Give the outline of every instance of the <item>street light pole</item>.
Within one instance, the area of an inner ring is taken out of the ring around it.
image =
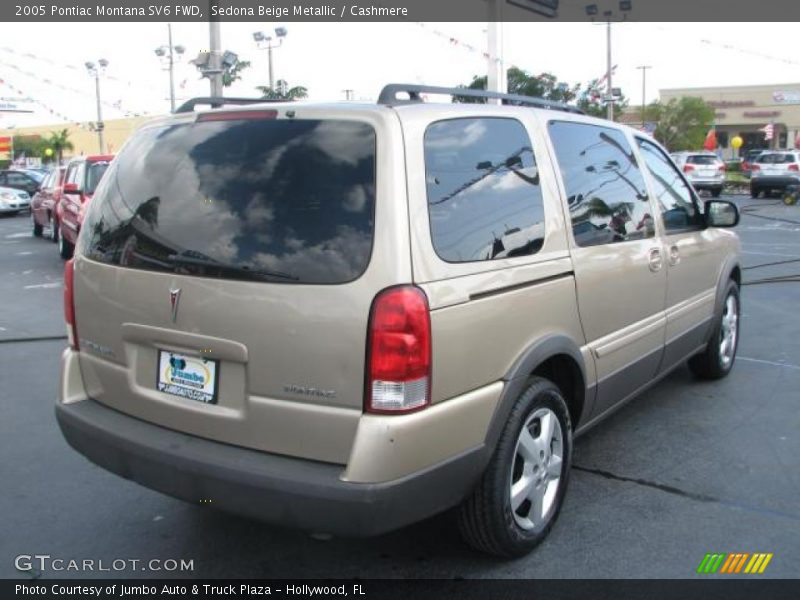
[[[275,91],[275,86],[273,64],[273,49],[281,46],[283,41],[287,34],[287,29],[283,27],[274,28],[275,36],[278,40],[278,44],[273,44],[274,38],[263,31],[258,31],[253,33],[253,38],[256,43],[258,48],[262,49],[266,48],[268,52],[268,77],[269,89]]]
[[[100,154],[105,154],[106,150],[103,129],[104,131],[104,125],[102,116],[102,112],[100,88],[100,80],[99,71],[95,70],[96,95],[97,109],[97,123],[98,139],[100,151]]]
[[[274,90],[273,61],[273,52],[272,54],[273,48],[271,41],[268,44],[268,66],[269,86],[271,90]]]
[[[212,19],[209,23],[209,39],[210,43],[209,64],[209,69],[210,91],[211,97],[218,98],[223,96],[222,76],[223,72],[221,64],[221,41],[220,22]]]
[[[607,20],[607,98],[606,96],[607,104],[607,119],[613,122],[614,118],[613,94],[612,79],[612,60],[611,37],[611,22]]]
[[[98,135],[98,139],[100,154],[105,154],[106,150],[103,132],[104,126],[102,115],[102,111],[100,87],[100,78],[101,70],[104,70],[108,65],[108,60],[100,58],[96,64],[90,61],[85,62],[85,66],[89,75],[94,77],[95,81],[96,95],[97,121],[95,125]]]
[[[170,96],[170,102],[171,112],[174,113],[176,108],[175,103],[174,76],[174,62],[172,34],[171,23],[168,23],[168,44],[169,48],[168,61],[169,74]]]
[[[635,68],[642,70],[642,104],[641,109],[642,127],[644,128],[646,120],[646,71],[652,67],[648,65],[640,65]]]

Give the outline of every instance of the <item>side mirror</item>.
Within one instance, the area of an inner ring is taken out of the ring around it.
[[[740,215],[738,208],[734,203],[722,200],[709,200],[705,202],[705,222],[707,226],[723,228],[735,227],[739,223]]]
[[[77,194],[81,193],[77,183],[66,183],[63,187],[63,194]]]

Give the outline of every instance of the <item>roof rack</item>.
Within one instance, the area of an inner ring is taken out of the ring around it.
[[[525,105],[580,114],[585,114],[580,109],[563,103],[547,100],[543,98],[514,94],[510,94],[465,88],[452,88],[412,84],[388,84],[382,89],[377,102],[389,106],[424,102],[419,94],[425,93],[493,99],[500,99],[503,104],[520,105]],[[408,99],[398,99],[397,94],[402,92],[408,94]]]
[[[263,103],[276,102],[280,101],[262,98],[225,97],[195,97],[185,102],[176,109],[174,113],[181,113],[192,112],[197,105],[207,105],[214,109],[225,105],[242,105]]]

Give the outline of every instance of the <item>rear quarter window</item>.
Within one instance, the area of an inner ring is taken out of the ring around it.
[[[84,255],[93,260],[127,267],[209,277],[286,283],[335,284],[355,280],[366,270],[371,254],[373,233],[376,175],[376,133],[369,124],[342,120],[244,119],[170,124],[140,131],[113,161],[90,207],[82,238]]]

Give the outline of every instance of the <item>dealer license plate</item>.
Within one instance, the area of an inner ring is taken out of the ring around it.
[[[216,404],[218,393],[218,375],[219,361],[173,352],[159,350],[158,363],[157,389],[162,392],[189,399],[209,404]]]

